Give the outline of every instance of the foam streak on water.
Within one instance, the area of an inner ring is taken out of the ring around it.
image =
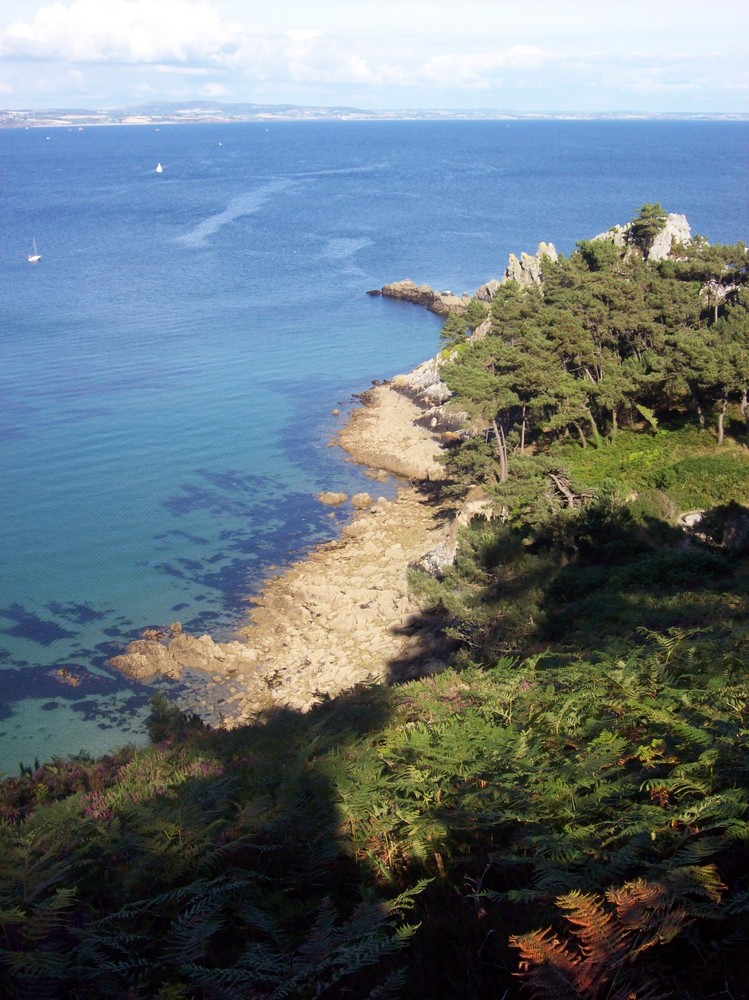
[[[338,426],[331,412],[371,382],[408,369],[436,351],[439,322],[412,306],[365,296],[366,290],[405,277],[462,293],[502,273],[509,252],[533,251],[542,239],[569,254],[577,241],[627,220],[647,201],[687,215],[693,230],[722,243],[747,238],[747,123],[562,122],[392,123],[298,123],[0,131],[0,532],[0,769],[15,773],[18,762],[143,740],[149,690],[131,687],[105,667],[105,660],[145,627],[181,620],[188,629],[228,639],[244,614],[245,601],[268,572],[336,531],[336,522],[314,497],[321,490],[373,488],[327,441]],[[76,689],[63,685],[52,672],[64,666],[84,679]],[[33,237],[43,258],[37,266],[27,262]]]

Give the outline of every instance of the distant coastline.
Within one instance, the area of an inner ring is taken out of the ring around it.
[[[112,125],[136,125],[165,126],[183,123],[196,124],[204,123],[221,124],[246,122],[295,121],[552,121],[648,120],[657,121],[748,121],[749,113],[649,113],[633,111],[621,112],[517,112],[498,110],[413,109],[409,110],[365,110],[352,107],[321,107],[297,105],[271,105],[244,103],[193,102],[158,102],[118,109],[87,109],[65,108],[0,110],[0,128],[66,127],[73,128]]]

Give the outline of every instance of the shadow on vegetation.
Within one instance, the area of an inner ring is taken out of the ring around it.
[[[0,986],[8,997],[279,998],[520,998],[519,959],[535,953],[549,977],[566,963],[596,975],[601,989],[564,996],[645,995],[657,989],[686,1000],[715,996],[749,997],[743,962],[749,889],[745,662],[741,653],[749,619],[746,560],[645,515],[635,519],[613,504],[603,504],[525,535],[499,523],[473,522],[457,563],[414,630],[430,636],[445,628],[459,667],[390,687],[362,687],[325,702],[303,715],[283,709],[234,731],[213,730],[157,697],[149,723],[154,747],[30,768],[0,785],[0,922],[3,932]],[[736,510],[711,512],[705,523],[722,544]],[[427,666],[410,656],[390,665],[395,679]],[[462,592],[460,609],[447,606],[447,591]],[[540,996],[560,996],[543,980]]]

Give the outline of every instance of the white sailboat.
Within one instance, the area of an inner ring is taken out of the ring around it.
[[[38,253],[36,248],[35,239],[32,239],[33,249],[33,254],[29,255],[28,258],[29,263],[38,263],[41,259],[41,254]]]
[[[155,171],[157,173],[161,173],[163,172],[163,168],[160,162],[158,162],[156,166]]]

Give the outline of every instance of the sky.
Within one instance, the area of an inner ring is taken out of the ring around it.
[[[0,0],[0,109],[123,108],[153,101],[214,101],[354,107],[368,110],[475,109],[521,112],[646,112],[749,113],[749,5],[743,0],[435,0]]]

